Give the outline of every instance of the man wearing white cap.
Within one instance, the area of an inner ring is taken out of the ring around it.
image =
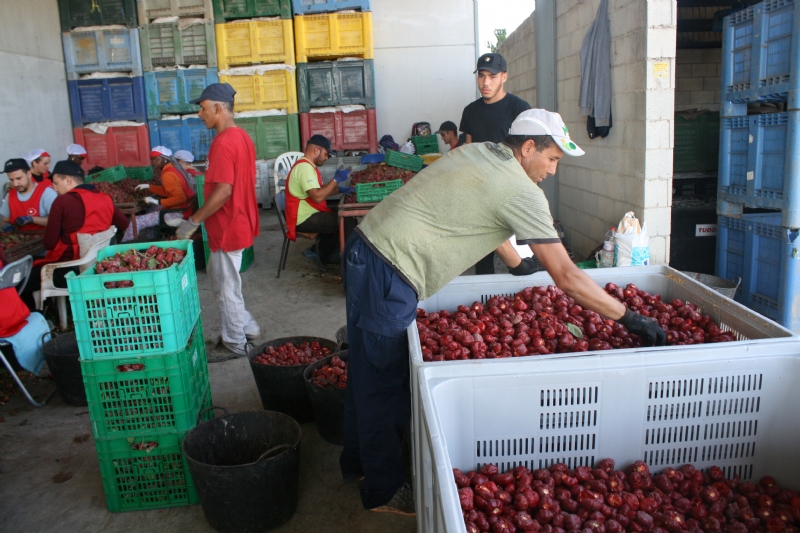
[[[44,149],[36,149],[27,153],[24,158],[28,162],[33,180],[37,183],[44,183],[45,186],[52,188],[53,184],[49,177],[50,156]]]
[[[556,171],[557,164],[564,155],[579,156],[584,153],[572,140],[559,114],[536,108],[519,113],[503,143],[472,143],[451,151],[372,209],[346,243],[343,279],[345,287],[349,349],[347,393],[345,407],[345,444],[339,462],[344,477],[365,477],[361,487],[362,503],[366,509],[404,514],[414,514],[413,492],[406,482],[401,439],[411,416],[407,327],[414,322],[419,301],[431,296],[485,255],[494,249],[514,275],[532,274],[531,259],[522,260],[508,241],[515,234],[519,243],[529,245],[556,284],[578,304],[624,324],[630,332],[640,336],[644,345],[664,344],[666,336],[656,321],[631,312],[572,263],[556,232],[546,197],[538,184]]]
[[[70,144],[67,149],[68,160],[76,163],[82,166],[86,158],[87,153],[84,147],[78,144]]]

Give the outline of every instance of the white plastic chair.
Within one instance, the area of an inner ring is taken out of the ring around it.
[[[45,264],[41,270],[41,290],[33,293],[38,308],[42,310],[44,300],[50,297],[57,297],[60,326],[63,331],[67,326],[66,299],[68,295],[68,288],[56,288],[53,282],[54,270],[64,268],[79,267],[79,274],[94,266],[99,250],[109,245],[117,230],[116,226],[111,226],[107,231],[94,235],[98,240],[92,245],[80,259],[56,263]]]
[[[284,190],[289,172],[298,159],[304,156],[304,152],[286,152],[278,157],[275,161],[274,168],[273,177],[275,188],[275,195]]]

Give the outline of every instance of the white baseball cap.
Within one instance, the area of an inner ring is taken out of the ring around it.
[[[34,149],[27,153],[24,158],[28,163],[29,165],[35,160],[43,156],[49,157],[49,154],[45,150],[41,149]]]
[[[157,146],[152,148],[150,153],[150,157],[168,156],[166,157],[172,156],[172,152],[170,149],[163,146]]]
[[[521,135],[526,136],[549,135],[566,154],[572,156],[581,156],[586,153],[574,143],[570,138],[568,129],[561,117],[560,114],[542,109],[531,109],[520,113],[513,122],[509,131],[509,135]]]
[[[70,144],[66,149],[67,155],[86,155],[87,153],[84,147],[78,144]]]
[[[194,157],[192,153],[186,150],[179,150],[174,153],[175,158],[185,162],[190,163],[194,162]]]

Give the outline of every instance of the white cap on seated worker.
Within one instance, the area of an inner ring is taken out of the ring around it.
[[[181,162],[192,163],[194,162],[195,158],[192,153],[186,150],[179,150],[174,153],[175,158]]]
[[[33,161],[42,157],[50,157],[48,153],[43,149],[35,149],[28,152],[23,158],[28,162],[29,166]]]
[[[29,164],[32,177],[38,184],[49,178],[50,155],[43,149],[34,149],[27,153],[24,158]],[[48,181],[44,183],[51,183]]]
[[[84,161],[86,157],[87,153],[86,149],[82,146],[78,144],[69,144],[66,150],[68,157],[67,159],[81,165]]]
[[[162,156],[168,157],[173,155],[173,153],[170,149],[163,146],[157,146],[152,148],[150,154],[150,158],[156,158]]]

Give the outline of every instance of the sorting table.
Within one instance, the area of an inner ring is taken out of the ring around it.
[[[342,195],[339,203],[338,212],[339,233],[340,245],[340,253],[344,256],[345,242],[345,225],[344,221],[345,217],[363,217],[374,207],[378,204],[377,202],[371,203],[345,203],[346,199],[345,195]]]

